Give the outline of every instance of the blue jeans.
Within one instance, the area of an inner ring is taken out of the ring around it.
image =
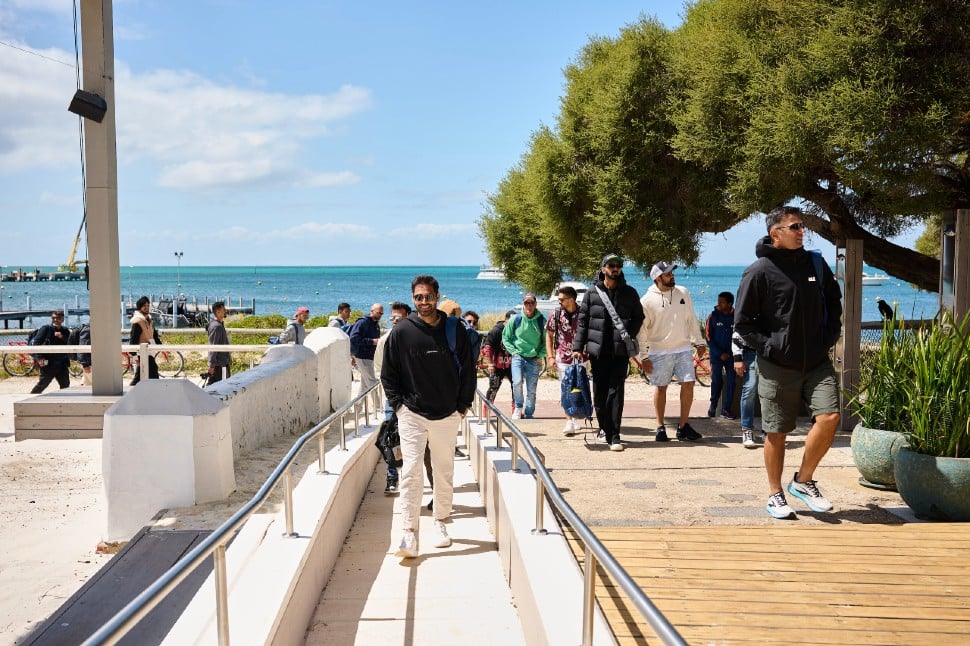
[[[716,407],[720,398],[722,410],[730,411],[733,405],[733,400],[735,389],[735,380],[736,374],[734,370],[733,355],[726,360],[722,360],[719,354],[710,353],[710,362],[712,373],[710,398],[712,407]]]
[[[387,480],[398,480],[398,470],[393,464],[394,458],[392,454],[391,455],[385,454],[381,451],[387,467]],[[390,420],[393,414],[393,410],[390,405],[387,399],[385,397],[384,404],[384,412],[385,420]]]
[[[745,372],[742,385],[740,402],[741,416],[741,428],[748,429],[754,430],[754,416],[755,402],[758,395],[757,388],[758,380],[758,376],[756,364],[756,351],[752,349],[744,349],[741,356],[745,366]]]
[[[525,418],[531,418],[535,409],[538,379],[541,367],[541,359],[535,358],[526,358],[520,355],[513,355],[511,364],[514,406],[518,409],[523,409]],[[523,404],[523,381],[525,381],[526,396]]]

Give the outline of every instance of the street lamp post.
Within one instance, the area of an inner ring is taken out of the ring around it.
[[[182,251],[175,251],[174,254],[177,260],[177,289],[175,298],[176,302],[181,292],[180,271],[180,266],[181,260],[184,254]]]

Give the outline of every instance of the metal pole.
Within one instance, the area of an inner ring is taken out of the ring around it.
[[[511,451],[511,471],[517,473],[521,472],[521,470],[518,466],[518,456],[519,440],[513,431],[510,439]]]
[[[218,642],[219,646],[229,646],[230,642],[229,635],[228,602],[227,570],[226,563],[226,548],[225,543],[220,543],[213,553],[216,594],[216,606]]]
[[[585,555],[584,582],[582,642],[583,646],[592,646],[593,642],[593,622],[595,598],[595,578],[596,560],[591,549],[587,544]]]
[[[360,424],[359,421],[359,411],[360,403],[359,401],[353,406],[354,412],[354,433],[355,437],[358,436],[359,428]]]
[[[339,446],[341,451],[347,451],[346,445],[345,430],[345,417],[346,413],[342,413],[339,419]]]
[[[324,433],[322,432],[317,435],[318,449],[318,474],[327,474],[325,466],[325,440]]]
[[[501,450],[502,446],[502,419],[496,415],[496,448]]]
[[[293,532],[293,509],[292,486],[291,467],[287,467],[284,473],[284,506],[286,529],[285,536],[292,537],[298,536]]]
[[[545,494],[544,483],[537,473],[535,478],[536,482],[536,513],[535,522],[536,526],[531,532],[535,535],[546,535],[548,532],[544,528],[544,502]],[[545,465],[544,456],[540,453],[540,462]]]

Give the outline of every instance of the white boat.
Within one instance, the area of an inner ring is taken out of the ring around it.
[[[478,280],[505,280],[504,272],[499,268],[487,265],[482,265],[479,272],[476,277]]]
[[[862,274],[862,286],[879,286],[885,284],[888,279],[888,276],[884,274],[871,274],[864,272]]]
[[[581,304],[589,288],[584,283],[575,281],[563,281],[554,288],[548,299],[537,299],[537,309],[547,315],[551,314],[559,305],[557,292],[559,288],[565,286],[571,286],[577,291],[577,304]],[[517,309],[521,308],[520,304]]]

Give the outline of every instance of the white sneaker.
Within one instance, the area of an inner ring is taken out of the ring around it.
[[[433,546],[437,548],[445,548],[451,546],[452,540],[448,534],[446,525],[442,520],[434,520],[434,529],[437,540]]]
[[[511,419],[516,420],[522,419],[523,417],[523,410],[519,408],[515,408],[511,416]]]
[[[568,437],[572,436],[576,433],[577,429],[577,425],[574,419],[570,418],[566,423],[563,429],[563,434]]]
[[[745,448],[752,449],[757,447],[753,437],[753,431],[749,429],[742,429],[742,443]]]
[[[777,519],[787,519],[796,518],[795,510],[789,506],[785,497],[784,492],[780,491],[769,497],[766,508],[768,514]]]
[[[395,553],[395,556],[403,558],[414,558],[418,556],[418,542],[416,532],[412,531],[405,531],[402,538],[398,549]]]
[[[614,443],[610,444],[610,450],[616,452],[622,452],[624,449],[624,445],[617,439]]]
[[[817,486],[816,481],[812,480],[801,482],[797,481],[797,472],[788,487],[788,493],[798,498],[808,506],[812,511],[819,512],[828,512],[834,507],[827,499],[822,496]]]

